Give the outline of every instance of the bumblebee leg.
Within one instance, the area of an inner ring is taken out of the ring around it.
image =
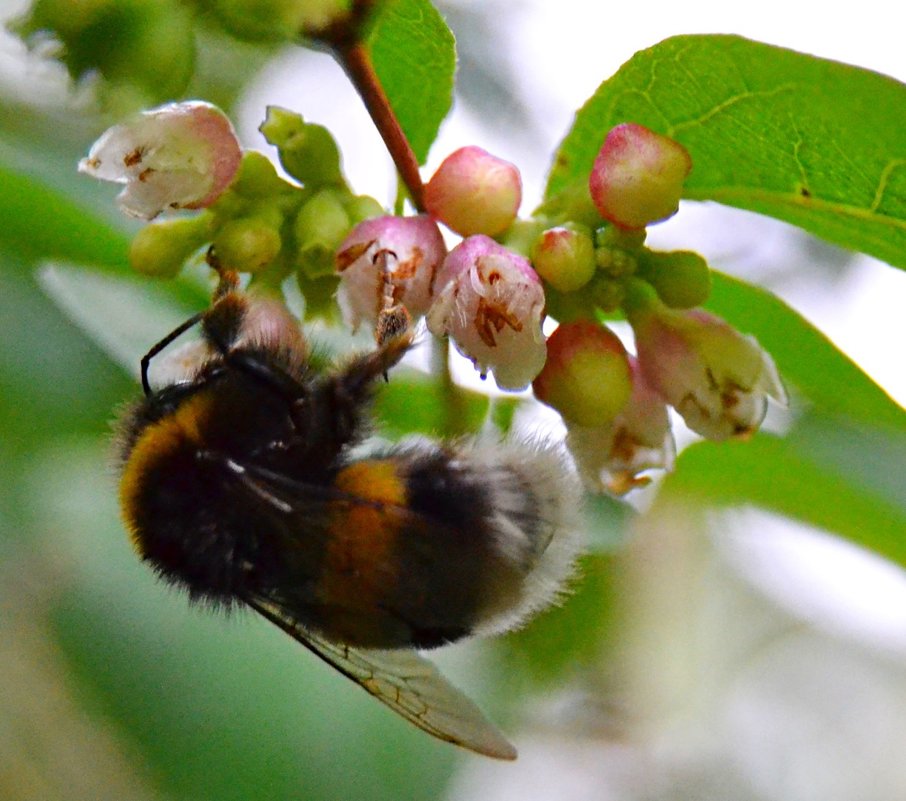
[[[367,406],[373,392],[375,382],[400,361],[412,345],[413,333],[408,329],[388,340],[374,351],[355,358],[336,373],[326,376],[315,387],[310,396],[304,402],[307,419],[307,430],[310,441],[315,438],[327,449],[337,449],[357,439],[367,412]]]
[[[380,347],[398,336],[405,334],[411,326],[411,318],[406,308],[395,299],[395,288],[392,278],[391,259],[397,260],[396,254],[392,250],[384,249],[377,252],[373,258],[373,263],[381,270],[381,287],[382,305],[375,326],[375,339]]]
[[[142,386],[145,396],[150,396],[152,392],[149,381],[148,374],[151,360],[176,339],[200,321],[204,317],[204,312],[193,315],[152,347],[142,358],[140,363],[141,379]]]

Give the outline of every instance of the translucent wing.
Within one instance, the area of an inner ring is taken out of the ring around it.
[[[362,687],[380,701],[424,731],[440,739],[493,758],[512,760],[517,756],[516,750],[473,702],[446,680],[432,663],[412,650],[384,650],[356,649],[328,642],[296,622],[277,606],[259,599],[245,599],[250,606],[323,660]]]

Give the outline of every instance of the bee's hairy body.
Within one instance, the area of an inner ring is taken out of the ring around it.
[[[410,331],[333,371],[317,374],[309,369],[306,347],[294,320],[275,303],[231,291],[220,298],[202,318],[207,355],[180,380],[147,395],[127,413],[121,425],[121,505],[137,551],[167,580],[185,587],[193,598],[220,604],[262,603],[329,641],[364,648],[434,647],[472,633],[502,629],[550,600],[567,571],[575,548],[564,521],[576,507],[576,497],[564,490],[559,459],[541,446],[414,443],[361,455],[359,445],[367,432],[367,411],[374,384],[412,345]]]

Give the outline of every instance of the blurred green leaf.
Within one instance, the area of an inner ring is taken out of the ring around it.
[[[906,499],[901,480],[902,465],[906,463],[906,412],[815,327],[770,292],[715,272],[713,290],[706,307],[732,321],[741,331],[754,334],[775,360],[782,377],[805,403],[797,409],[798,419],[783,439],[762,433],[749,443],[697,443],[681,454],[674,473],[663,483],[663,500],[696,498],[707,505],[753,503],[834,532],[906,565]]]
[[[611,643],[619,621],[613,598],[615,588],[614,571],[620,569],[612,554],[592,553],[584,555],[578,564],[578,576],[573,585],[574,592],[564,597],[563,603],[542,613],[524,628],[499,640],[497,647],[505,661],[505,669],[508,674],[519,674],[529,683],[542,687],[561,686],[575,673],[592,669],[599,663],[603,653]]]
[[[154,343],[159,341],[183,322],[208,304],[208,293],[188,279],[164,282],[112,276],[63,264],[47,264],[38,274],[40,285],[67,316],[107,353],[112,360],[134,376],[138,376],[139,361]]]
[[[658,496],[658,503],[679,502],[723,506],[751,503],[832,532],[906,566],[906,508],[890,496],[883,486],[872,486],[863,475],[854,475],[848,463],[857,453],[859,462],[883,459],[885,455],[872,447],[860,449],[853,441],[843,461],[813,447],[814,435],[797,440],[796,436],[781,438],[761,433],[748,442],[699,442],[689,447],[679,456],[674,473],[667,477]],[[889,470],[901,475],[906,451],[887,455],[889,461],[876,467],[880,473]],[[898,434],[898,442],[903,444],[902,434]]]
[[[812,414],[801,419],[787,437],[790,445],[819,464],[843,477],[852,485],[878,496],[906,513],[906,483],[901,472],[906,462],[906,431],[854,422],[849,419]]]
[[[731,36],[695,35],[673,37],[633,56],[613,77],[604,82],[581,110],[558,151],[546,190],[547,199],[586,181],[607,130],[622,122],[635,122],[676,139],[689,150],[694,168],[685,186],[685,198],[711,200],[766,214],[799,226],[830,241],[872,255],[901,268],[906,267],[906,128],[903,124],[906,85],[870,71]]]
[[[0,411],[1,451],[29,454],[41,441],[59,439],[77,431],[92,431],[99,437],[107,433],[110,409],[129,392],[130,383],[124,374],[107,360],[90,339],[61,316],[59,311],[34,283],[33,275],[26,264],[0,249],[0,318],[2,322],[3,346],[0,350]],[[12,491],[19,486],[11,477],[17,474],[14,463],[3,463],[0,472],[11,479],[4,484]]]
[[[452,105],[453,79],[456,64],[455,41],[442,16],[428,0],[390,0],[379,5],[366,42],[376,72],[419,163],[424,163],[441,123]]]
[[[783,380],[789,383],[823,414],[843,416],[873,426],[887,426],[906,431],[906,412],[821,332],[798,313],[768,291],[727,275],[714,271],[713,286],[706,308],[726,318],[744,333],[755,335],[759,342],[774,358]]]
[[[376,415],[384,424],[385,429],[397,435],[413,433],[450,436],[477,432],[486,418],[490,402],[486,395],[453,385],[444,385],[436,378],[423,373],[398,369],[393,372],[388,383],[380,388],[376,399],[375,408]]]
[[[129,239],[121,230],[117,230],[104,220],[91,214],[87,209],[29,175],[19,174],[0,165],[0,250],[16,254],[26,263],[45,258],[54,258],[120,270],[127,268]]]

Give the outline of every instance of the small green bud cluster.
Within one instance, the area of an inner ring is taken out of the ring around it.
[[[276,147],[281,164],[294,182],[281,177],[272,163],[261,153],[245,151],[231,184],[197,216],[156,222],[143,229],[131,244],[132,267],[143,274],[171,277],[189,260],[210,245],[223,266],[275,285],[294,273],[308,302],[306,315],[336,316],[334,297],[338,284],[334,261],[338,248],[355,224],[382,214],[384,209],[374,198],[352,194],[341,171],[339,151],[330,133],[323,126],[305,122],[299,115],[272,106],[261,129],[267,141]]]
[[[672,308],[691,308],[705,302],[711,289],[710,273],[706,261],[697,254],[685,251],[662,253],[645,247],[646,225],[665,219],[676,212],[683,183],[691,168],[690,156],[679,143],[636,124],[623,124],[613,129],[606,137],[586,186],[570,189],[542,206],[535,220],[557,222],[541,231],[531,249],[534,266],[553,292],[550,299],[552,314],[566,320],[616,312],[624,303],[628,279],[642,279],[652,285],[663,303]]]

